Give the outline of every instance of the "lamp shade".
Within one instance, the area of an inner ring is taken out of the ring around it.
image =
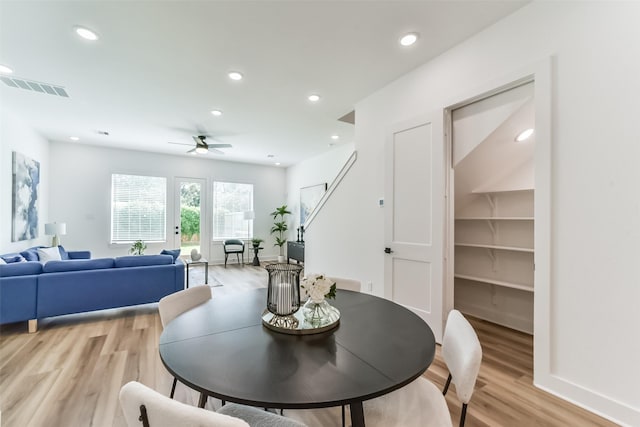
[[[244,214],[244,220],[251,220],[255,219],[255,212],[253,211],[245,211]]]
[[[48,223],[46,224],[45,225],[45,235],[66,235],[66,223]]]

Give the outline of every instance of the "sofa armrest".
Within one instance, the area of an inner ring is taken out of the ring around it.
[[[68,251],[69,259],[90,259],[91,257],[91,252],[89,251]]]

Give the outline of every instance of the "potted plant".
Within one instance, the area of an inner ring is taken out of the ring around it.
[[[252,238],[251,240],[253,248],[258,248],[260,245],[264,240],[260,238]]]
[[[143,255],[144,251],[147,247],[145,243],[141,240],[136,240],[132,245],[129,251],[130,254],[135,255]]]
[[[271,214],[274,220],[274,224],[271,229],[271,234],[275,234],[276,243],[274,245],[280,247],[280,254],[278,257],[278,262],[284,262],[284,247],[283,247],[287,240],[285,234],[288,229],[287,224],[284,216],[292,213],[287,209],[287,205],[283,205],[279,207],[273,212]]]

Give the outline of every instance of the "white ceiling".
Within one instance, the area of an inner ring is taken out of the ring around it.
[[[205,132],[220,142],[233,144],[220,159],[266,164],[280,161],[283,167],[328,150],[332,134],[340,135],[339,143],[353,142],[353,126],[336,120],[353,109],[356,102],[524,5],[527,1],[253,1],[65,1],[20,1],[0,1],[0,63],[14,69],[13,76],[63,86],[71,98],[64,98],[0,85],[3,106],[24,119],[48,140],[69,142],[69,136],[80,136],[78,143],[184,155],[191,148],[167,142],[193,143],[191,136]],[[100,34],[97,43],[78,38],[72,29],[79,24]],[[417,44],[408,48],[399,47],[398,38],[409,30],[421,33]],[[246,75],[241,82],[231,81],[226,74],[235,69]],[[323,96],[315,105],[306,99],[311,92]],[[209,113],[215,108],[225,112],[218,119]],[[109,136],[98,135],[97,130],[109,131]]]

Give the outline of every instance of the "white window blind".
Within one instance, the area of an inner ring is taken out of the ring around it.
[[[244,220],[244,213],[253,210],[253,184],[248,184],[221,182],[214,182],[213,187],[213,239],[222,239],[235,238],[244,239],[252,237],[253,233],[253,220]]]
[[[132,242],[138,240],[146,242],[166,241],[166,178],[160,177],[112,174],[111,222],[111,243],[118,243]]]

